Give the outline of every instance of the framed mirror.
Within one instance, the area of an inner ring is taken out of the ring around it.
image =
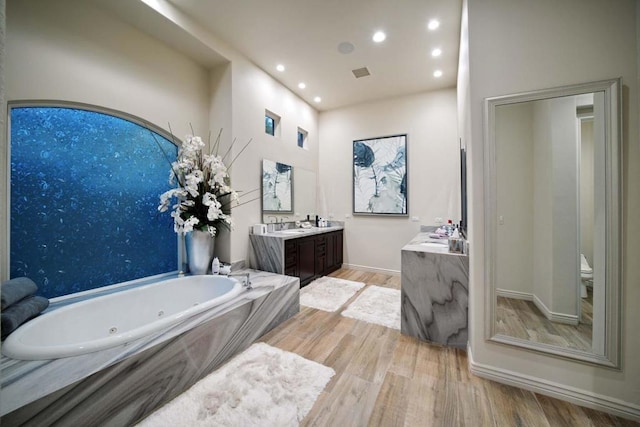
[[[262,211],[265,213],[293,213],[293,170],[292,166],[282,163],[266,159],[263,159],[262,166]]]
[[[266,224],[275,222],[286,221],[305,220],[308,214],[313,219],[318,211],[317,206],[317,185],[316,172],[297,166],[292,166],[294,187],[293,188],[293,205],[294,211],[293,216],[287,212],[262,211],[262,222]]]
[[[488,310],[486,338],[492,341],[620,369],[621,269],[621,84],[619,79],[589,83],[485,99],[485,197],[488,205],[485,218],[485,278]]]

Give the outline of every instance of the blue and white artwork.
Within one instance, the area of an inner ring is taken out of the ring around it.
[[[406,151],[407,134],[361,140],[353,141],[353,214],[361,214],[408,215],[407,192],[407,182]]]
[[[283,163],[276,162],[271,160],[263,159],[262,170],[262,208],[263,212],[292,212],[292,200],[293,172],[291,166]]]

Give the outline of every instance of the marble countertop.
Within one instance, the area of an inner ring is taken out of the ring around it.
[[[436,239],[429,236],[431,232],[420,232],[407,244],[402,249],[402,251],[410,251],[443,254],[454,256],[468,256],[465,254],[455,253],[449,252],[448,243],[448,239]]]
[[[330,226],[326,227],[313,227],[306,229],[300,228],[296,228],[278,231],[270,232],[263,234],[252,234],[252,236],[259,237],[273,237],[281,239],[286,240],[315,235],[336,231],[343,230],[345,226]],[[300,232],[296,231],[300,229]]]

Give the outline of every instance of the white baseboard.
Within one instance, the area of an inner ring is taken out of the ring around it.
[[[640,422],[640,406],[632,403],[613,398],[589,391],[542,379],[487,365],[476,363],[473,359],[471,347],[467,347],[469,369],[472,374],[501,383],[517,387],[569,402],[577,405],[591,408],[625,418]]]
[[[578,325],[579,320],[577,315],[571,315],[563,313],[559,313],[551,311],[536,295],[533,295],[533,301],[536,306],[544,315],[549,321],[560,323],[572,325]]]
[[[572,325],[578,325],[579,320],[577,315],[570,315],[562,313],[557,313],[552,311],[534,294],[504,289],[496,289],[497,296],[502,297],[522,300],[533,301],[536,306],[543,314],[547,319],[554,322]]]
[[[504,289],[496,289],[497,296],[502,297],[516,299],[529,301],[533,301],[534,295],[530,293],[521,292],[519,291],[515,291]]]
[[[375,273],[379,273],[399,276],[401,271],[395,270],[378,268],[374,267],[364,266],[352,264],[348,264],[344,263],[341,267],[345,268]]]

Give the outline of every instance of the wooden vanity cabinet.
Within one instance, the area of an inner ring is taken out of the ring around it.
[[[284,274],[299,277],[300,281],[301,287],[306,285],[316,278],[330,273],[340,268],[342,264],[343,256],[343,232],[341,230],[332,232],[286,240],[285,243],[285,257]]]

